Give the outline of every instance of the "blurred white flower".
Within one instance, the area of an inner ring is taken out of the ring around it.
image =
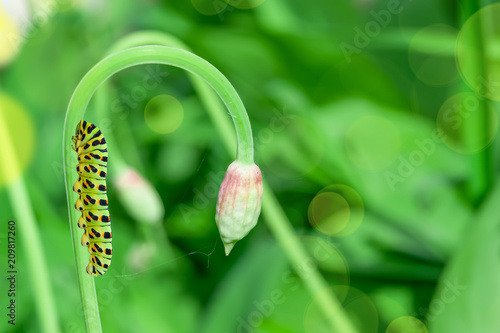
[[[156,248],[155,248],[154,244],[142,243],[134,243],[131,247],[128,252],[127,258],[127,262],[132,271],[137,272],[143,271],[149,267],[150,263],[156,252]]]
[[[122,205],[131,216],[138,222],[152,225],[161,223],[163,220],[165,212],[161,198],[159,194],[149,181],[140,175],[136,170],[130,167],[127,167],[120,170],[118,175],[113,180],[113,184],[115,188]]]
[[[30,21],[30,15],[28,6],[26,0],[17,0],[15,1],[0,1],[0,67],[8,65],[17,54],[21,46],[24,39],[24,35],[28,28]]]

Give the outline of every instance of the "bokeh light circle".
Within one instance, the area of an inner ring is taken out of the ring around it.
[[[312,201],[310,205],[309,214],[310,221],[317,230],[327,235],[332,235],[336,234],[344,229],[349,221],[350,217],[350,210],[348,202],[340,194],[333,192],[324,192],[317,195]]]
[[[469,18],[460,31],[457,42],[456,57],[461,75],[472,89],[481,96],[483,96],[493,100],[500,101],[500,19],[500,4],[496,3],[482,8]],[[482,43],[484,51],[482,54],[477,46],[482,42],[478,40],[478,36],[484,37]]]
[[[379,171],[385,169],[395,161],[401,150],[401,137],[398,128],[388,119],[384,117],[371,115],[359,118],[351,125],[346,134],[346,148],[348,156],[353,163],[361,169],[372,171]]]
[[[493,104],[487,101],[482,101],[476,94],[469,92],[464,92],[452,96],[445,101],[438,112],[437,121],[437,128],[443,133],[442,140],[449,148],[459,153],[468,154],[477,152],[485,148],[495,137],[498,131],[498,118],[493,108]],[[481,122],[486,111],[489,121],[485,130],[481,131],[476,130],[475,135],[465,139],[466,128],[467,124],[476,123]]]
[[[267,169],[282,178],[289,179],[297,179],[310,172],[314,171],[323,158],[324,150],[324,138],[318,127],[309,120],[300,116],[291,116],[284,114],[279,114],[271,119],[268,126],[258,131],[254,134],[254,139],[256,152],[261,158]]]
[[[346,286],[350,284],[350,275],[347,261],[344,256],[336,246],[330,241],[322,237],[309,235],[301,237],[301,243],[302,243],[317,267],[323,271],[334,274],[331,278],[338,285],[344,285]],[[308,265],[304,265],[302,269],[307,270]],[[309,273],[306,271],[305,276]]]
[[[335,286],[321,292],[333,292],[340,302],[342,307],[352,321],[358,332],[363,333],[374,333],[378,332],[379,321],[378,316],[378,312],[373,302],[368,296],[358,289],[347,286]],[[306,310],[304,318],[304,331],[307,333],[332,333],[332,328],[329,319],[325,317],[324,313],[321,309],[318,295],[316,295],[309,304]],[[338,313],[334,312],[330,314],[333,318]]]
[[[392,321],[386,329],[386,333],[428,333],[427,327],[423,322],[416,318],[411,316],[402,316]]]
[[[6,16],[3,22],[3,27],[0,31],[0,66],[3,66],[7,64],[16,56],[19,51],[21,44],[23,38],[19,29],[18,25],[8,17]],[[0,26],[2,19],[0,16]]]
[[[346,236],[357,230],[361,224],[364,216],[364,205],[361,197],[356,191],[347,185],[338,184],[328,186],[320,191],[313,199],[310,204],[308,210],[308,218],[311,225],[317,230],[323,234],[338,237]]]
[[[454,57],[456,41],[458,30],[451,26],[442,24],[427,26],[413,36],[409,46],[409,63],[412,70],[418,79],[427,84],[433,86],[444,86],[452,84],[459,78],[459,74]],[[440,39],[435,39],[434,36],[441,36]]]
[[[156,132],[163,134],[171,133],[178,129],[182,122],[183,121],[184,113],[182,105],[175,97],[168,95],[158,95],[150,100],[145,107],[144,115],[147,126]]]
[[[379,311],[380,316],[379,317],[381,322],[389,323],[395,318],[402,316],[406,316],[409,312],[410,307],[407,306],[410,305],[405,303],[406,307],[401,304],[400,301],[404,302],[410,300],[410,298],[406,299],[399,298],[399,300],[389,295],[395,293],[396,297],[405,297],[407,296],[406,292],[402,293],[398,290],[396,291],[393,286],[389,287],[384,287],[380,288],[369,294],[370,297]]]
[[[3,160],[0,164],[0,187],[5,186],[18,179],[26,169],[30,162],[32,161],[35,149],[35,129],[32,120],[24,108],[18,102],[4,94],[0,93],[0,120],[2,123],[0,126],[1,130],[0,137],[0,150]],[[14,155],[15,161],[10,161],[4,160],[10,155]]]
[[[199,12],[204,15],[211,16],[219,14],[227,8],[227,3],[222,0],[191,0],[191,2],[194,8]]]
[[[265,0],[225,0],[227,3],[233,7],[240,9],[252,9],[262,4]]]

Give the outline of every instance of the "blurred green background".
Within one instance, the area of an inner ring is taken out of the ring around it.
[[[214,221],[218,187],[232,159],[184,70],[153,65],[125,69],[110,80],[103,103],[92,102],[84,118],[100,127],[121,154],[129,171],[110,170],[108,182],[109,210],[113,220],[113,262],[106,275],[95,280],[104,332],[331,332],[315,296],[307,290],[307,270],[316,266],[329,286],[327,291],[336,295],[358,332],[500,332],[500,257],[500,222],[497,206],[500,194],[495,185],[499,163],[498,117],[500,94],[500,6],[488,1],[262,0],[123,1],[67,0],[22,1],[1,0],[0,13],[0,175],[1,320],[1,332],[42,332],[34,291],[38,264],[47,269],[55,315],[60,332],[84,332],[69,226],[62,157],[62,135],[66,109],[73,90],[87,71],[107,54],[112,45],[132,32],[153,30],[176,37],[215,66],[231,81],[245,103],[253,129],[256,161],[289,220],[301,244],[310,254],[310,262],[296,268],[261,217],[256,228],[226,258]],[[7,324],[7,220],[17,221],[17,261],[16,326]],[[134,206],[133,193],[152,198],[148,205]],[[28,225],[18,211],[34,212],[35,225]],[[19,169],[5,159],[7,149],[17,155]],[[25,235],[40,239],[43,253]],[[306,280],[297,277],[297,270],[305,270]],[[18,193],[25,186],[28,200]],[[33,251],[41,257],[31,263]],[[97,111],[107,107],[104,118]]]

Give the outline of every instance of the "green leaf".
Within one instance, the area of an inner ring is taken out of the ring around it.
[[[449,265],[440,279],[435,295],[429,306],[427,317],[428,324],[432,332],[497,332],[500,325],[500,318],[497,313],[500,308],[500,286],[499,282],[500,270],[499,250],[500,240],[500,217],[498,213],[498,204],[500,200],[500,189],[498,185],[487,199],[475,218],[473,218]]]

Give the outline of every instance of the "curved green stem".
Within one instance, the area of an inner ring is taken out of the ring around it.
[[[72,115],[70,108],[76,109],[83,117],[84,111],[96,89],[110,76],[123,69],[142,64],[159,64],[170,65],[184,69],[200,77],[214,89],[225,104],[231,116],[236,130],[237,142],[237,160],[246,163],[253,163],[253,144],[251,128],[245,108],[240,98],[228,80],[213,66],[201,58],[187,51],[175,48],[162,46],[142,46],[124,50],[106,58],[96,65],[84,78],[80,83],[71,100],[66,120]],[[78,121],[78,117],[73,118]]]
[[[7,193],[10,200],[13,211],[18,223],[18,228],[16,234],[22,242],[28,265],[28,271],[30,279],[34,301],[41,332],[59,332],[59,328],[56,309],[48,271],[41,239],[32,206],[21,173],[18,161],[9,132],[2,115],[3,112],[11,112],[0,110],[0,139],[2,151],[2,157],[0,160],[0,171],[6,179],[11,181],[7,186]]]
[[[337,298],[332,293],[329,286],[316,267],[310,267],[310,258],[307,252],[296,235],[287,217],[273,193],[270,186],[264,181],[264,194],[262,211],[269,228],[276,238],[307,288],[317,301],[333,332],[356,333],[355,329]],[[220,135],[229,154],[234,153],[234,135],[222,104],[213,91],[205,82],[195,75],[189,75],[195,89]],[[181,48],[190,51],[186,45],[176,38],[162,32],[152,31],[141,31],[126,36],[112,46],[109,52],[114,52],[131,47],[150,44],[171,46]],[[105,109],[107,105],[106,99],[108,95],[108,85],[104,84],[102,88],[97,92],[96,97],[99,101],[100,109]],[[307,265],[307,269],[302,269]]]
[[[236,150],[236,137],[231,125],[227,120],[227,114],[221,101],[217,95],[203,79],[188,72],[188,76],[192,83],[196,92],[207,111],[221,137],[226,138],[223,143],[233,158]],[[129,48],[144,45],[158,45],[174,47],[191,52],[190,48],[177,38],[162,32],[161,31],[141,31],[130,34],[124,37],[111,46],[108,51],[107,55]],[[95,99],[99,109],[103,109],[110,106],[106,98],[110,95],[109,86],[106,81],[101,88],[96,93]]]
[[[174,48],[162,46],[142,46],[115,53],[101,61],[88,72],[76,88],[70,101],[66,115],[63,137],[63,152],[65,180],[70,220],[70,226],[83,310],[84,319],[87,332],[101,332],[98,307],[93,277],[89,276],[85,271],[89,256],[88,250],[80,245],[80,230],[75,226],[78,219],[78,212],[73,207],[73,203],[76,199],[76,194],[72,195],[72,187],[77,178],[77,174],[73,169],[75,157],[71,147],[71,138],[74,134],[74,129],[79,120],[83,119],[87,107],[96,89],[108,78],[114,74],[126,68],[143,64],[159,64],[170,65],[184,69],[200,77],[216,91],[230,112],[236,131],[238,148],[237,159],[242,162],[248,164],[253,163],[253,144],[251,128],[246,111],[240,98],[228,80],[213,66],[201,58],[189,52]]]

